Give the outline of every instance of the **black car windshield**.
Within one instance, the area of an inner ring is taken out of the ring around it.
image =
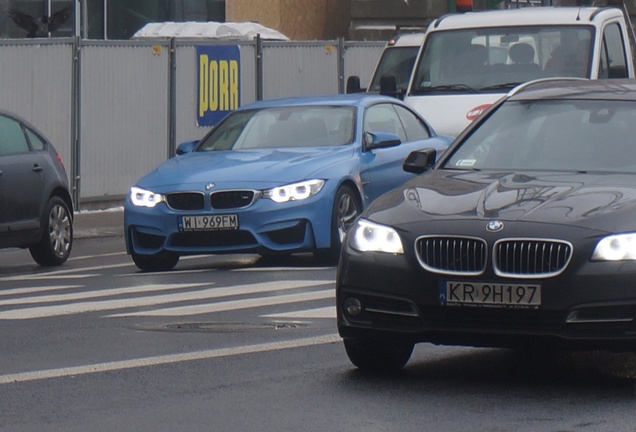
[[[475,129],[444,163],[444,168],[455,169],[482,170],[556,170],[636,173],[636,143],[633,138],[636,133],[636,103],[632,101],[600,100],[542,100],[538,101],[506,102]]]
[[[233,150],[288,147],[334,146],[344,145],[353,142],[355,107],[347,106],[324,106],[294,106],[276,107],[233,112],[217,126],[204,140],[196,151]]]

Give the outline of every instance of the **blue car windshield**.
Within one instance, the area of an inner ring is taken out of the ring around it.
[[[525,171],[535,170],[617,172],[636,173],[636,144],[633,138],[636,134],[636,103],[629,101],[607,100],[543,100],[535,101],[507,102],[485,119],[453,152],[443,165],[448,169]]]
[[[237,111],[225,118],[204,140],[198,147],[196,151],[235,150],[289,147],[331,146],[340,146],[353,142],[354,132],[355,107],[347,106],[289,106]]]

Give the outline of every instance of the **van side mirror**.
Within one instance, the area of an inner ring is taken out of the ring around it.
[[[360,83],[360,79],[359,76],[349,76],[347,80],[346,87],[346,92],[347,94],[354,93],[360,93],[364,91],[361,87]]]
[[[403,166],[404,171],[417,174],[421,174],[434,166],[437,158],[437,151],[433,148],[427,148],[425,149],[411,152],[404,161]]]

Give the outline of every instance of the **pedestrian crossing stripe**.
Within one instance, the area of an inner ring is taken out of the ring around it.
[[[164,316],[187,315],[215,312],[323,299],[334,298],[333,281],[298,280],[276,281],[227,287],[212,287],[211,283],[201,284],[164,284],[78,292],[76,291],[70,293],[32,296],[0,300],[0,320],[22,320],[94,312],[117,311],[121,312],[105,315],[111,317],[136,316]],[[246,299],[225,301],[188,306],[178,305],[140,312],[131,309],[194,301],[211,300],[243,295],[262,294],[297,289],[315,288],[321,286],[329,286],[329,289],[304,293],[287,294]],[[139,294],[150,294],[155,292],[161,293],[156,295],[131,296]]]

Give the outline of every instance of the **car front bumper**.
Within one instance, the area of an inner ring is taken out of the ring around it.
[[[338,329],[342,338],[404,338],[417,342],[428,342],[447,345],[512,347],[525,347],[538,344],[575,349],[636,350],[636,262],[587,262],[557,277],[531,281],[541,285],[542,295],[541,305],[535,308],[512,308],[508,306],[449,305],[440,300],[440,287],[450,276],[432,274],[421,267],[414,255],[394,255],[378,253],[360,253],[345,245],[340,259],[336,287]],[[520,280],[500,279],[493,275],[478,278],[501,283],[519,283]],[[452,280],[475,281],[475,277],[461,277],[451,276]],[[350,313],[352,303],[360,306],[357,314]]]
[[[124,216],[124,226],[128,253],[152,255],[165,250],[175,252],[181,255],[215,253],[265,252],[297,252],[329,247],[330,238],[331,202],[327,203],[327,199],[316,196],[302,201],[279,204],[266,199],[260,199],[247,208],[221,210],[175,211],[162,202],[153,208],[137,207],[126,201]],[[217,216],[220,215],[236,215],[238,219],[238,229],[186,231],[180,229],[180,218],[184,216]]]

